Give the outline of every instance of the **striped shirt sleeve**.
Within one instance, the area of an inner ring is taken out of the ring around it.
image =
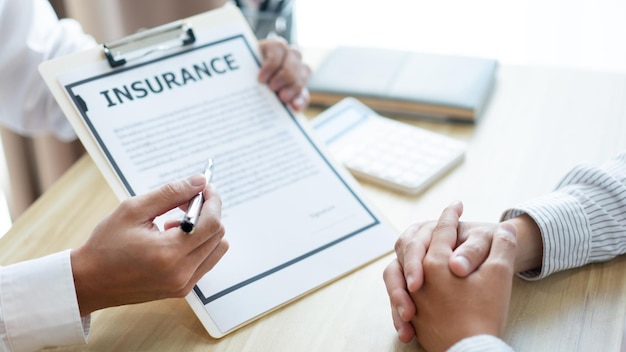
[[[566,175],[553,192],[521,204],[504,212],[502,221],[526,213],[537,223],[541,231],[544,248],[542,267],[532,271],[521,273],[521,277],[531,280],[543,278],[553,273],[595,262],[607,261],[626,252],[626,152],[602,166],[582,165],[577,166]]]
[[[466,338],[458,342],[446,351],[448,352],[515,352],[512,348],[500,339],[491,335],[478,335]]]

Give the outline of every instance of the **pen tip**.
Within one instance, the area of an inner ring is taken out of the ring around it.
[[[194,225],[190,222],[186,221],[184,221],[180,223],[180,226],[179,226],[182,231],[188,234],[190,234],[192,233],[194,229]]]

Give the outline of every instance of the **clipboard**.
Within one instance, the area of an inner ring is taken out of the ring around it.
[[[323,145],[310,130],[304,118],[290,110],[270,89],[256,80],[261,61],[256,39],[240,11],[234,5],[227,4],[221,8],[152,29],[76,54],[42,63],[40,72],[94,162],[120,200],[146,192],[174,179],[179,179],[199,171],[209,156],[215,160],[214,181],[223,200],[222,219],[231,248],[215,267],[200,280],[186,299],[204,327],[212,337],[219,338],[359,268],[391,251],[398,234],[363,197],[359,186],[348,172],[329,158]],[[168,216],[181,217],[175,208]]]
[[[148,30],[141,31],[134,35],[81,52],[65,56],[61,59],[52,60],[44,62],[40,65],[39,70],[55,99],[75,131],[81,142],[113,191],[120,200],[126,199],[129,195],[123,184],[108,163],[106,157],[94,138],[89,138],[90,131],[78,114],[76,107],[57,80],[58,76],[69,69],[83,66],[89,63],[104,63],[104,58],[112,68],[122,68],[126,64],[133,64],[132,60],[147,58],[156,51],[167,55],[169,49],[191,45],[195,40],[194,33],[223,25],[240,21],[239,14],[230,4],[226,4],[223,9],[215,10]],[[253,32],[246,26],[241,26],[241,34],[250,42],[256,42]],[[255,54],[259,56],[257,48],[253,47]],[[167,48],[162,47],[162,42],[166,42]]]

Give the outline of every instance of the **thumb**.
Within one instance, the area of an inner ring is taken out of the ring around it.
[[[190,176],[187,180],[181,180],[169,183],[162,186],[157,189],[135,198],[138,207],[151,216],[155,217],[163,214],[170,210],[186,203],[199,192],[203,191],[206,186],[206,179],[204,175],[200,174]]]

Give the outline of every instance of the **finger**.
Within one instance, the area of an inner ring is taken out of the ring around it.
[[[196,267],[196,269],[190,277],[186,285],[182,289],[178,290],[174,296],[183,297],[187,295],[204,275],[210,271],[217,263],[221,259],[228,249],[228,241],[222,240],[215,248],[207,258]]]
[[[267,84],[274,92],[280,92],[285,91],[286,96],[289,92],[288,88],[291,88],[291,95],[287,101],[294,98],[300,91],[304,87],[305,83],[308,78],[308,67],[301,62],[295,50],[288,50],[281,65],[268,80]]]
[[[196,276],[201,275],[207,272],[216,264],[226,251],[228,248],[228,242],[224,238],[225,232],[222,226],[207,238],[207,240],[194,247],[185,257],[181,265],[184,267],[188,268],[187,272],[192,274],[189,279],[190,281],[199,280],[200,277],[195,278]],[[191,236],[178,236],[182,241],[191,242]],[[213,264],[207,267],[207,263],[211,263]]]
[[[450,258],[449,265],[452,272],[459,277],[464,277],[475,271],[486,259],[490,250],[493,236],[493,232],[492,228],[482,227],[484,228],[476,228],[466,231],[467,240],[459,245],[454,251],[453,255]]]
[[[395,251],[399,261],[401,264],[404,262],[404,258],[406,247],[409,243],[417,234],[419,230],[423,225],[422,223],[414,223],[405,229],[401,235],[397,239],[395,245]]]
[[[410,323],[410,319],[415,315],[415,307],[410,297],[407,292],[401,267],[395,258],[387,267],[384,272],[383,276],[390,301],[393,324],[398,334],[399,340],[405,343],[409,342],[415,334],[413,327]]]
[[[130,206],[127,208],[135,209],[150,218],[145,220],[151,220],[162,214],[187,202],[205,188],[206,184],[206,177],[201,174],[197,174],[190,177],[186,180],[171,182],[143,195],[137,196],[129,199]]]
[[[221,216],[222,204],[221,199],[213,184],[207,184],[207,185],[203,193],[204,201],[195,225],[194,235],[193,233],[194,240],[193,241],[183,238],[179,239],[185,242],[188,246],[199,247],[202,243],[211,239],[217,235],[224,235],[224,229],[220,220]]]
[[[217,219],[217,220],[221,219],[222,205],[221,197],[220,197],[214,184],[210,183],[206,185],[203,194],[205,200],[200,213],[199,223],[207,223],[202,226],[208,226],[214,222],[211,218]]]
[[[207,257],[198,265],[197,269],[191,277],[189,281],[188,290],[192,289],[195,284],[214,267],[225,254],[229,248],[229,243],[223,239],[217,243],[217,244]]]
[[[427,221],[425,222],[419,222],[411,224],[398,238],[395,244],[395,251],[401,264],[404,260],[405,250],[406,247],[412,239],[418,236],[422,237],[424,235],[429,235],[429,228],[431,233],[435,223],[434,221]],[[430,241],[429,239],[427,244],[428,246]]]
[[[175,230],[170,227],[166,229],[166,234],[173,237],[173,240],[189,253],[191,253],[201,246],[207,241],[216,236],[224,233],[224,228],[220,221],[221,215],[221,199],[213,184],[207,184],[203,192],[204,200],[201,210],[196,222],[193,235],[186,234],[181,236],[182,231],[179,226]],[[198,261],[204,258],[197,258]]]
[[[504,268],[510,269],[511,273],[513,272],[513,268],[516,255],[517,242],[516,235],[516,229],[513,225],[506,223],[502,223],[495,232],[489,254],[486,261],[493,264],[502,264]]]
[[[461,221],[459,223],[457,241],[456,246],[458,247],[459,246],[468,239],[468,235],[469,231],[474,227],[472,225],[475,223],[469,223]]]
[[[397,260],[393,260],[383,272],[383,278],[390,301],[393,310],[397,312],[399,318],[404,322],[409,322],[416,312],[416,309],[414,304],[407,289],[406,283],[401,265]]]
[[[307,106],[310,99],[306,84],[311,72],[309,66],[303,63],[301,53],[296,49],[289,46],[284,42],[278,42],[267,40],[261,48],[265,60],[263,65],[259,74],[259,81],[268,85],[272,91],[277,93],[282,102],[289,104],[295,111],[301,111]]]
[[[213,184],[207,184],[203,192],[203,194],[206,204],[206,200],[211,198],[215,196],[219,197],[215,187]],[[163,226],[164,230],[168,230],[172,228],[180,226],[180,220],[166,220]],[[209,211],[209,213],[214,214],[217,218],[221,218],[221,199],[219,205],[215,209],[216,205],[214,203],[212,210]],[[181,209],[187,207],[181,206]]]
[[[293,76],[293,73],[286,73],[291,76],[283,76],[282,73],[287,70],[282,70],[278,75],[271,79],[270,83],[270,88],[278,93],[280,100],[285,103],[292,105],[294,108],[294,101],[298,99],[302,100],[301,104],[307,103],[310,98],[308,89],[306,87],[306,83],[308,79],[308,73],[303,73],[308,71],[307,65],[302,68],[298,68],[296,69],[302,72],[296,73],[297,77]]]
[[[416,234],[411,236],[409,240],[404,246],[404,253],[400,256],[405,259],[399,263],[402,264],[407,284],[408,291],[412,293],[417,292],[421,287],[424,281],[423,266],[423,261],[431,243],[432,233],[436,223],[434,222],[430,222],[421,226],[420,226]]]
[[[462,203],[457,201],[446,207],[443,211],[437,222],[435,229],[433,230],[432,239],[429,249],[429,254],[438,255],[443,255],[447,258],[451,255],[456,243],[458,234],[459,218],[462,215],[463,207]]]
[[[263,63],[259,73],[258,80],[262,83],[268,83],[270,80],[283,65],[288,49],[286,42],[275,40],[266,40],[260,43],[260,48],[263,59]]]
[[[399,318],[396,311],[392,309],[392,317],[394,325],[398,335],[398,338],[401,342],[406,343],[410,342],[414,336],[416,336],[415,330],[410,322],[406,322]]]
[[[188,258],[195,267],[199,266],[203,262],[209,257],[211,256],[213,252],[224,240],[225,230],[221,227],[210,236],[205,242],[198,246],[189,254]]]
[[[221,259],[229,249],[229,245],[228,240],[222,239],[211,253],[203,262],[198,269],[198,275],[200,275],[199,279],[215,267],[215,266]]]
[[[309,105],[310,101],[310,94],[309,90],[305,87],[300,92],[295,98],[291,100],[290,104],[291,108],[298,112],[302,111]]]

